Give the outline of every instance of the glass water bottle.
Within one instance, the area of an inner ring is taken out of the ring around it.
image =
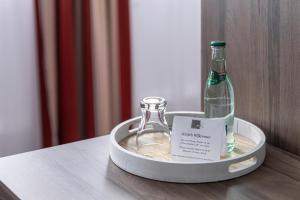
[[[167,103],[165,99],[160,97],[147,97],[140,101],[141,110],[142,114],[142,118],[138,128],[136,140],[137,149],[140,154],[151,157],[163,157],[169,155],[170,149],[170,132],[165,116],[166,107]]]
[[[230,79],[226,70],[225,49],[226,42],[221,41],[211,41],[212,55],[212,61],[210,70],[206,84],[204,98],[204,106],[205,116],[208,118],[218,118],[225,117],[226,127],[226,142],[227,152],[231,152],[235,147],[234,138],[233,128],[234,120],[234,93],[232,83]]]

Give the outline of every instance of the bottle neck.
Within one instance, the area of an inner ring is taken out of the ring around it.
[[[211,70],[212,70],[220,74],[226,74],[226,67],[225,52],[225,48],[223,47],[212,47],[212,61]]]

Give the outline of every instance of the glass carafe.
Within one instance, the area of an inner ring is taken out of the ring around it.
[[[138,128],[136,140],[137,149],[140,154],[151,157],[159,156],[160,157],[169,154],[170,150],[170,135],[171,133],[168,126],[167,122],[165,118],[165,114],[167,102],[164,98],[158,97],[147,97],[140,101],[140,105],[142,114],[142,118]]]

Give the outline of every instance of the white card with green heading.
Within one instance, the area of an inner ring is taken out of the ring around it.
[[[172,159],[176,161],[199,162],[215,161],[220,160],[220,156],[226,140],[225,122],[225,118],[215,118],[211,119],[207,118],[199,118],[180,116],[175,116],[173,122],[171,140],[171,151]]]

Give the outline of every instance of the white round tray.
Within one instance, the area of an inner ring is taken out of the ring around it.
[[[162,181],[184,183],[197,183],[219,181],[231,179],[244,175],[253,171],[263,163],[265,156],[265,136],[261,129],[260,129],[251,123],[241,119],[235,118],[234,130],[237,134],[254,142],[255,146],[249,151],[241,154],[234,157],[223,159],[219,161],[203,163],[197,162],[159,161],[129,151],[120,146],[119,142],[133,133],[129,129],[129,128],[139,123],[141,118],[137,117],[126,121],[118,125],[112,130],[111,135],[110,157],[115,164],[122,169],[130,173],[146,178]],[[203,117],[203,112],[168,112],[166,115],[166,119],[170,127],[172,126],[173,118],[175,116]]]

